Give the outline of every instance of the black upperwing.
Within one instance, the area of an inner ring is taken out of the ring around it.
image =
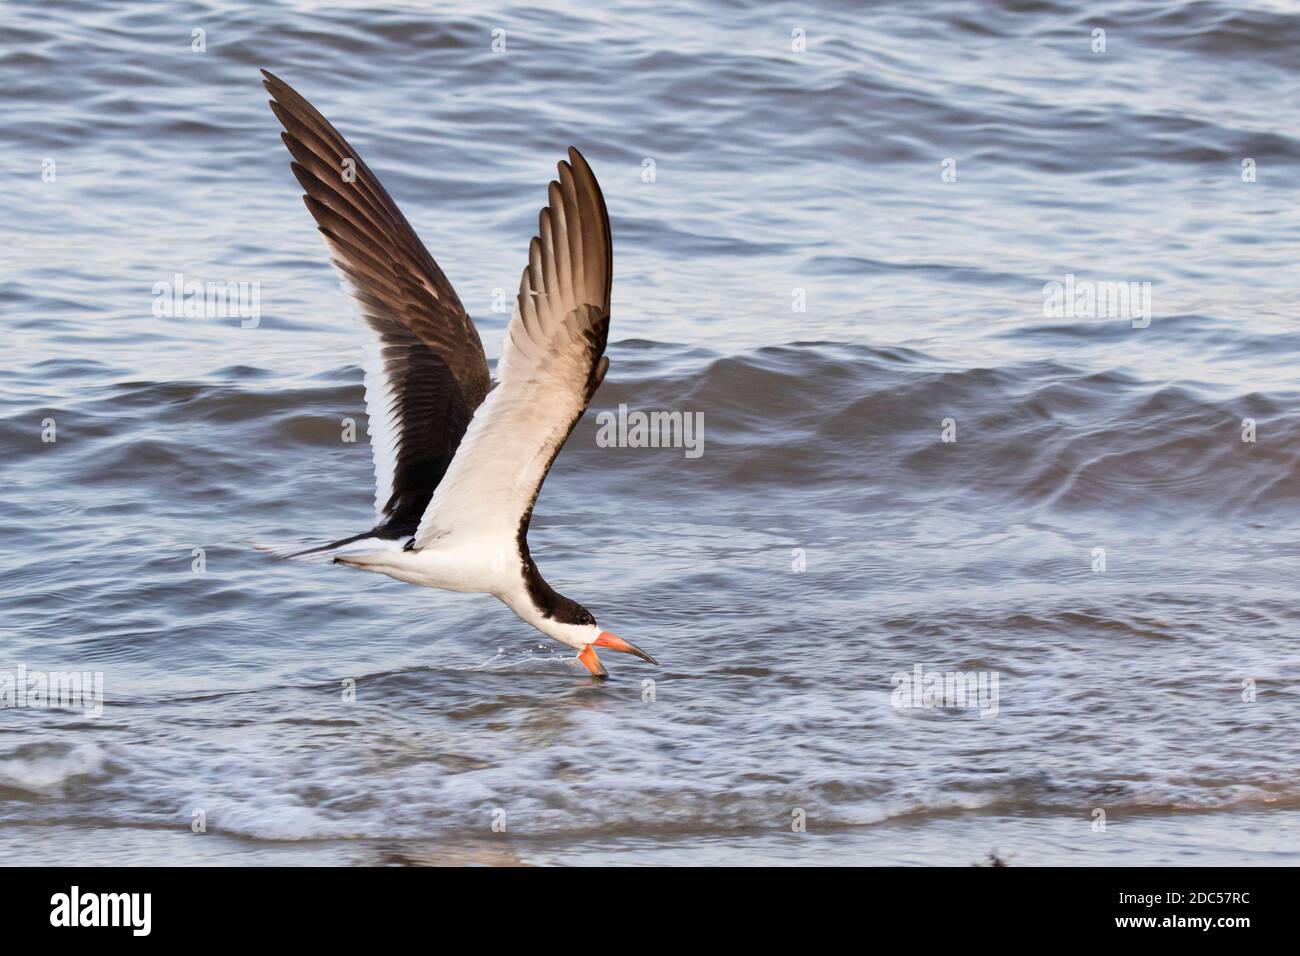
[[[281,135],[294,159],[290,167],[305,191],[304,201],[329,245],[332,261],[345,277],[365,323],[378,339],[367,364],[366,394],[377,487],[378,530],[386,537],[412,534],[454,456],[472,416],[489,391],[490,377],[478,332],[447,279],[380,182],[339,132],[303,97],[277,77],[263,70],[271,108],[286,130]]]

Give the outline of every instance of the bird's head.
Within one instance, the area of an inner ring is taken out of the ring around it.
[[[600,627],[592,618],[589,622],[576,622],[548,621],[543,629],[552,637],[561,642],[582,651],[592,648],[605,648],[616,651],[632,654],[652,664],[659,664],[653,657],[632,643]]]
[[[603,677],[608,674],[595,653],[596,647],[632,654],[652,664],[659,664],[654,658],[636,645],[600,627],[589,612],[578,606],[579,613],[567,615],[568,620],[555,618],[547,620],[540,628],[552,638],[579,650],[579,659],[594,676]]]
[[[579,659],[594,676],[603,677],[608,675],[594,652],[597,647],[632,654],[652,664],[659,664],[656,660],[637,646],[600,627],[591,612],[577,602],[557,593],[538,578],[535,591],[530,593],[532,608],[543,609],[540,618],[526,618],[548,636],[579,651]]]

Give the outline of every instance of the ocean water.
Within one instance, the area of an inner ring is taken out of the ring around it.
[[[995,2],[610,4],[88,3],[3,0],[0,24],[0,691],[24,673],[87,672],[103,682],[98,709],[0,706],[0,860],[6,863],[980,863],[994,853],[1014,864],[1300,863],[1300,397],[1299,4],[1278,2]],[[570,144],[584,150],[612,213],[615,265],[609,375],[544,485],[529,541],[545,576],[663,664],[605,654],[613,679],[600,684],[491,598],[423,590],[339,567],[276,562],[250,549],[249,540],[325,541],[370,527],[373,493],[357,332],[293,177],[258,68],[284,77],[329,116],[377,172],[459,292],[495,361],[548,178]],[[680,447],[600,447],[596,415],[623,407],[703,415],[702,455]],[[256,287],[258,315],[159,315],[157,288],[175,277]],[[985,697],[929,707],[924,675],[970,675]]]

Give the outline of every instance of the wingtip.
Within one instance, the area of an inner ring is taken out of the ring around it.
[[[296,95],[296,91],[288,83],[278,76],[265,68],[260,68],[260,72],[263,78],[262,85],[270,94],[272,98],[270,102],[272,106],[281,105],[287,100]]]
[[[584,182],[600,196],[600,189],[594,172],[582,153],[576,146],[570,146],[568,150],[568,162],[559,162],[561,180],[563,180],[565,168],[569,170],[571,176],[578,182]],[[600,201],[603,205],[603,194]]]
[[[568,159],[573,168],[586,170],[590,173],[590,167],[582,153],[574,146],[568,147]]]

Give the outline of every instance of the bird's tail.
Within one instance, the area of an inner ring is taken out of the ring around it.
[[[391,549],[402,544],[399,540],[381,536],[373,529],[356,535],[326,544],[314,546],[302,550],[299,544],[281,545],[253,541],[249,543],[255,550],[279,559],[292,560],[313,560],[330,561],[341,555],[358,554]]]

